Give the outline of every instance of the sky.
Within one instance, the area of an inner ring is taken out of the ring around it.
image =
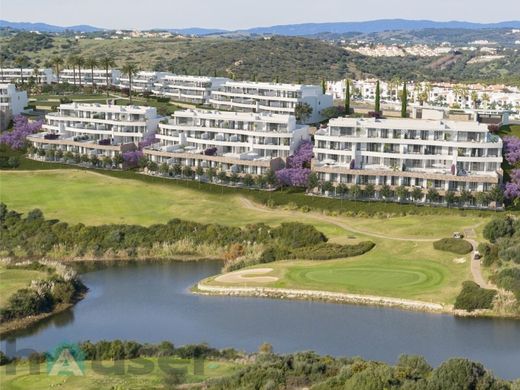
[[[219,28],[231,30],[262,26],[312,22],[343,22],[393,18],[434,20],[439,21],[458,20],[476,22],[498,22],[520,18],[520,0],[469,0],[294,0],[0,0],[0,19],[18,22],[41,22],[63,26],[87,24],[102,28],[119,29],[183,28],[192,27]]]

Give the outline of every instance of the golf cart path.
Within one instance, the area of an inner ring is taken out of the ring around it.
[[[277,210],[270,209],[264,206],[259,205],[244,197],[239,197],[240,201],[245,208],[258,211],[280,215],[282,213],[296,216],[305,215],[321,221],[328,222],[350,232],[364,235],[379,238],[400,241],[425,242],[433,242],[438,240],[441,238],[418,238],[394,237],[372,232],[365,231],[351,226],[341,221],[337,218],[313,212],[305,213],[305,214],[297,211],[281,210],[275,209]]]

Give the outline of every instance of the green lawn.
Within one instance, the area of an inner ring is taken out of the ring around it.
[[[282,261],[258,266],[273,268],[273,272],[264,275],[280,277],[279,281],[268,283],[241,283],[240,285],[262,286],[297,289],[321,290],[412,299],[448,304],[452,304],[460,289],[461,281],[472,279],[469,268],[469,255],[459,256],[439,251],[433,249],[432,243],[420,243],[409,241],[396,241],[370,238],[377,244],[373,250],[361,256],[346,259],[323,261]],[[454,258],[465,258],[465,263],[455,263]],[[209,284],[220,285],[230,284],[210,280]]]
[[[508,126],[503,126],[500,130],[499,134],[503,137],[504,136],[510,135],[515,136],[520,138],[520,125],[506,125]]]
[[[21,269],[9,269],[1,265],[0,266],[0,307],[4,306],[11,295],[19,289],[23,288],[28,286],[32,280],[41,279],[46,277],[46,273],[41,271]]]
[[[157,358],[145,358],[148,364],[153,363],[154,367],[152,372],[142,375],[128,373],[129,369],[142,369],[143,362],[128,360],[124,361],[124,374],[119,374],[114,372],[105,374],[93,371],[91,361],[85,362],[84,376],[48,376],[45,363],[40,365],[39,373],[30,374],[29,365],[26,361],[16,366],[16,374],[7,374],[7,367],[12,368],[12,365],[0,367],[0,388],[4,390],[27,389],[33,390],[54,388],[76,390],[121,389],[165,389],[164,382],[165,375],[158,365]],[[230,375],[236,367],[229,362],[213,361],[205,361],[204,375],[193,375],[193,364],[187,359],[184,364],[177,358],[170,363],[171,367],[179,369],[187,367],[187,383],[201,382],[207,379]],[[100,363],[105,367],[114,367],[115,361],[105,361]],[[166,360],[171,358],[161,358]]]
[[[132,172],[112,172],[105,174],[87,170],[67,169],[41,171],[0,171],[0,200],[13,209],[25,212],[37,207],[49,218],[55,218],[71,223],[99,224],[112,223],[143,224],[163,223],[174,217],[206,223],[211,222],[242,227],[250,223],[264,222],[273,225],[286,221],[296,221],[313,224],[334,242],[346,244],[370,239],[377,244],[373,250],[361,256],[344,260],[305,262],[281,262],[270,264],[281,279],[272,285],[281,287],[318,289],[399,297],[452,303],[459,290],[462,281],[470,279],[469,260],[460,265],[452,260],[458,256],[434,250],[431,241],[416,241],[416,239],[431,240],[450,236],[455,231],[463,231],[465,227],[476,227],[478,236],[489,217],[479,217],[476,213],[445,215],[408,216],[388,218],[332,216],[315,212],[306,213],[279,208],[271,209],[245,203],[244,199],[255,200],[254,193],[215,186],[202,186],[199,190],[197,183],[138,176]]]

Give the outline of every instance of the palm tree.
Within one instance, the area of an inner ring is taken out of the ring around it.
[[[103,67],[105,70],[106,83],[107,93],[107,98],[109,95],[109,69],[115,66],[115,62],[112,58],[112,56],[106,55],[99,60],[99,65]]]
[[[126,63],[122,68],[122,73],[128,75],[129,81],[129,100],[131,104],[132,102],[132,77],[136,75],[138,71],[138,67],[133,63]]]
[[[96,58],[92,57],[90,57],[86,59],[85,64],[91,71],[91,80],[92,86],[95,86],[94,77],[94,69],[97,65],[98,67],[98,62]]]
[[[81,69],[81,67],[85,65],[85,60],[83,57],[79,56],[77,56],[75,61],[78,68],[78,72],[79,82],[80,87],[82,87]]]
[[[73,72],[73,82],[75,86],[76,84],[76,58],[74,55],[70,55],[67,59],[67,65],[72,68]]]
[[[15,63],[20,69],[20,78],[21,84],[24,84],[23,69],[27,62],[26,61],[25,57],[21,56],[20,56],[15,59]]]
[[[64,61],[62,57],[57,57],[59,56],[52,58],[52,65],[54,65],[56,69],[57,79],[58,85],[60,81],[60,65],[61,67],[64,63]]]
[[[40,76],[41,76],[39,67],[35,65],[33,68],[33,75],[35,82],[36,83],[40,83]]]

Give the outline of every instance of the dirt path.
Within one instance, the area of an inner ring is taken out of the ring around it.
[[[315,219],[333,224],[347,231],[368,236],[384,239],[400,241],[425,242],[433,242],[438,240],[441,238],[418,238],[394,237],[372,232],[365,231],[361,229],[355,228],[343,222],[337,218],[313,212],[303,214],[309,216]],[[301,216],[303,213],[295,211],[272,209],[259,205],[244,197],[239,197],[240,201],[245,208],[258,211],[280,215],[282,213],[295,216]]]
[[[478,284],[481,288],[491,288],[490,284],[486,282],[482,274],[481,269],[481,260],[474,259],[475,252],[477,249],[478,243],[474,240],[467,236],[476,236],[473,234],[469,234],[471,235],[466,236],[467,241],[472,245],[473,249],[470,255],[471,257],[470,261],[471,263],[471,271],[473,278],[474,282]]]

